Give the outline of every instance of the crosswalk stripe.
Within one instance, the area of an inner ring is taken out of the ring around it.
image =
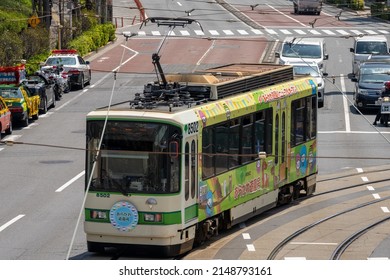
[[[248,32],[244,30],[236,30],[242,35],[248,35]]]
[[[194,30],[195,34],[200,36],[204,35],[204,32],[201,30]]]
[[[307,33],[302,30],[298,29],[294,29],[294,33],[295,32],[301,35],[305,35]]]
[[[329,35],[335,35],[335,33],[333,31],[329,30],[324,30],[322,31]]]
[[[183,36],[188,36],[191,34],[186,30],[182,30],[180,31]]]
[[[251,30],[254,34],[259,35],[263,34],[264,33],[257,29],[251,29]]]
[[[288,35],[293,34],[291,32],[285,29],[281,29],[280,31],[284,34]]]
[[[349,33],[344,30],[335,30],[338,32],[343,35],[349,35]]]
[[[314,35],[320,35],[321,33],[316,30],[312,29],[311,29],[308,31]]]
[[[228,29],[220,30],[207,30],[208,33],[214,36],[219,36],[224,35],[229,36],[240,35],[244,36],[252,34],[261,35],[267,34],[272,35],[291,35],[295,34],[302,35],[317,35],[326,35],[335,36],[339,35],[346,36],[350,35],[354,36],[369,35],[375,35],[380,34],[389,35],[390,31],[382,29],[380,30],[347,29],[323,29],[315,28],[289,29],[285,28],[277,29],[270,29],[266,28],[264,29],[252,29],[246,30],[242,29],[232,30]],[[167,34],[170,36],[174,36],[178,35],[185,36],[189,36],[194,33],[198,36],[204,36],[206,31],[198,30],[182,30],[174,32],[174,31],[165,32],[163,35],[159,30],[154,30],[149,32],[143,31],[138,31],[138,36],[145,36],[149,35],[156,36],[161,36]]]
[[[369,33],[368,34],[374,35],[378,34],[374,31],[370,30],[365,30],[365,32]]]
[[[275,30],[271,29],[266,29],[266,32],[272,35],[276,35],[277,33]]]

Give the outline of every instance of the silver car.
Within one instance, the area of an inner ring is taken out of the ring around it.
[[[85,85],[89,85],[91,81],[91,70],[89,65],[89,61],[85,61],[81,56],[77,54],[77,51],[73,50],[54,50],[51,56],[48,57],[44,65],[49,66],[55,66],[63,68],[62,74],[67,76],[71,88],[77,87],[83,89]]]
[[[324,106],[325,81],[324,79],[328,74],[321,71],[318,65],[315,61],[309,61],[305,62],[290,62],[289,65],[292,65],[294,74],[295,77],[304,76],[310,75],[312,77],[316,80],[318,88],[318,107],[320,108]]]

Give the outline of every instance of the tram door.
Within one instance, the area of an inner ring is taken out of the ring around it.
[[[279,182],[282,182],[287,179],[287,148],[286,129],[287,129],[286,125],[287,119],[286,121],[287,111],[287,103],[285,100],[278,102],[277,111],[275,119],[275,166],[279,166],[278,173],[280,174],[274,174],[279,176]]]
[[[186,224],[192,220],[196,221],[197,217],[197,189],[197,141],[196,137],[192,138],[187,138],[185,144],[184,167],[184,220]]]

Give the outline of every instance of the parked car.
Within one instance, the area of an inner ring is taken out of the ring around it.
[[[0,134],[1,132],[0,139],[2,136],[2,134],[6,134],[7,135],[12,134],[12,119],[11,112],[2,97],[0,97]]]
[[[293,69],[294,77],[306,76],[310,76],[314,78],[317,83],[318,89],[318,107],[320,108],[324,106],[325,81],[324,77],[328,76],[328,73],[324,72],[322,72],[315,61],[309,61],[307,62],[290,62],[289,64],[293,66]]]
[[[26,78],[23,82],[27,87],[33,95],[39,95],[40,99],[39,111],[44,114],[49,110],[47,109],[56,107],[56,99],[55,86],[54,82],[47,80],[44,76],[39,74],[34,74],[36,75],[31,75]]]
[[[85,61],[77,52],[76,50],[54,50],[44,63],[44,66],[55,66],[60,67],[64,70],[61,73],[68,76],[70,87],[73,88],[76,86],[82,89],[85,85],[89,85],[91,81],[91,70],[89,65],[89,61]]]
[[[356,106],[360,109],[373,108],[378,108],[379,106],[378,101],[385,82],[390,80],[390,64],[387,62],[368,62],[361,63],[356,75],[352,80],[355,84],[354,102]]]
[[[39,117],[39,109],[40,99],[39,95],[32,95],[28,88],[24,84],[16,85],[6,85],[2,84],[0,87],[0,94],[4,99],[8,107],[12,114],[12,120],[21,122],[22,126],[28,126],[29,122],[29,119],[37,120]]]

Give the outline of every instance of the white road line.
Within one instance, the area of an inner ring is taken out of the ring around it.
[[[152,35],[156,36],[160,36],[162,34],[158,31],[151,31]]]
[[[223,30],[223,32],[227,35],[234,35],[234,33],[230,30]]]
[[[186,30],[181,30],[180,33],[184,36],[190,36],[190,33]]]
[[[301,35],[305,35],[307,33],[303,31],[304,30],[298,29],[294,29],[295,32]]]
[[[349,108],[346,94],[345,79],[344,75],[341,75],[341,79],[340,80],[341,84],[341,88],[343,96],[343,104],[344,112],[345,126],[345,130],[348,132],[352,131],[351,130],[350,125]]]
[[[0,148],[0,151],[4,150],[4,148]]]
[[[21,214],[17,216],[0,227],[0,232],[1,232],[8,227],[17,221],[25,216],[24,214]]]
[[[236,31],[242,35],[248,35],[248,32],[244,30],[239,30],[241,29],[238,30]]]
[[[214,30],[209,30],[210,34],[215,36],[219,35],[218,31]]]
[[[275,30],[266,28],[265,31],[269,34],[273,35],[277,35],[277,32]]]
[[[257,29],[251,29],[252,32],[257,35],[262,35],[263,33],[263,32]]]
[[[335,35],[335,34],[333,31],[329,30],[325,30],[327,29],[323,30],[322,31],[329,35]]]
[[[338,32],[343,35],[349,35],[349,33],[344,30],[335,30]]]
[[[363,169],[361,168],[356,168],[356,169],[358,173],[362,173],[363,171]]]
[[[197,34],[196,35],[202,36],[200,35],[204,35],[204,32],[201,30],[195,30],[193,31]]]
[[[375,35],[378,33],[372,30],[364,30],[365,32],[371,35]]]
[[[376,199],[380,199],[381,198],[379,194],[375,193],[373,194],[372,194],[375,200]]]
[[[54,192],[60,192],[62,191],[70,185],[81,177],[85,174],[85,171],[83,171],[81,172],[73,178],[59,188]]]
[[[255,248],[253,244],[248,244],[246,245],[248,250],[249,251],[255,251]]]
[[[363,180],[361,181],[367,182],[370,180],[366,177],[364,176],[360,178]]]
[[[272,6],[268,4],[266,4],[266,5],[280,14],[286,17],[291,20],[296,22],[297,23],[298,23],[303,26],[307,26],[306,25],[299,21],[293,18],[282,12],[278,10]]]
[[[280,31],[284,34],[288,35],[292,34],[289,30],[285,29],[280,29]]]
[[[319,31],[312,29],[310,29],[309,32],[315,35],[320,35],[321,33]]]
[[[212,44],[208,49],[197,62],[196,65],[200,65],[200,64],[202,61],[213,48],[214,48],[215,44],[215,40],[213,40]]]
[[[250,234],[248,233],[242,233],[243,239],[247,240],[250,239],[251,239]]]
[[[375,188],[371,186],[367,186],[367,189],[370,191],[374,191],[375,189]]]
[[[385,213],[390,213],[390,209],[389,211],[388,207],[381,207],[381,210]]]

